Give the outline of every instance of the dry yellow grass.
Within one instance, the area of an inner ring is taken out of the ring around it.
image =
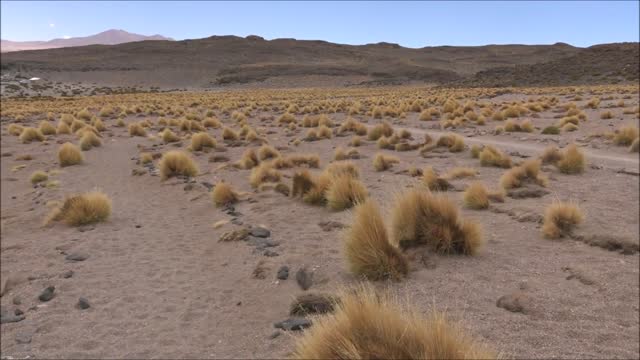
[[[473,255],[477,253],[484,244],[480,225],[472,221],[465,221],[460,217],[458,209],[453,202],[443,195],[436,195],[429,192],[415,189],[402,193],[397,197],[391,214],[393,239],[394,243],[403,248],[421,245],[425,245],[437,252],[446,254],[451,253]]]
[[[488,208],[489,204],[489,197],[488,191],[485,185],[481,182],[473,182],[468,186],[463,195],[463,200],[466,207],[472,209],[479,210]]]
[[[616,145],[627,146],[631,145],[635,139],[639,138],[639,130],[637,126],[630,125],[624,126],[618,129],[615,134],[613,140]]]
[[[582,222],[584,217],[580,209],[576,204],[554,201],[545,211],[544,220],[542,230],[543,235],[548,238],[554,239],[569,235],[574,227]]]
[[[201,151],[207,148],[215,148],[217,144],[216,143],[215,139],[205,132],[199,132],[193,134],[191,138],[191,143],[190,148],[194,151]]]
[[[229,184],[221,181],[216,184],[211,193],[211,196],[214,203],[217,207],[224,206],[230,204],[236,203],[240,197],[238,195]]]
[[[422,176],[421,181],[426,185],[429,190],[434,191],[446,191],[450,186],[449,182],[445,179],[438,176],[434,169],[430,165],[422,171]]]
[[[450,322],[444,314],[431,310],[426,316],[410,306],[407,301],[392,297],[389,293],[379,293],[371,286],[362,283],[357,288],[344,291],[336,297],[333,313],[314,318],[313,326],[297,339],[293,359],[405,359],[409,360],[426,359],[496,359],[498,355],[486,346],[466,334],[458,324]]]
[[[571,144],[566,147],[562,153],[562,158],[556,163],[556,167],[563,173],[568,174],[578,174],[584,172],[586,159],[582,151],[575,144]]]
[[[334,177],[345,174],[357,179],[359,177],[360,173],[359,169],[356,164],[350,161],[339,161],[330,164],[324,169],[324,173]]]
[[[162,138],[164,143],[168,143],[177,142],[181,140],[179,136],[176,135],[173,131],[168,128],[166,128],[161,132],[161,136]]]
[[[250,148],[245,150],[241,158],[238,162],[238,167],[239,167],[246,170],[251,169],[258,165],[260,162],[258,158],[256,150],[252,148]]]
[[[22,143],[30,143],[33,141],[39,141],[41,142],[45,140],[45,138],[43,134],[38,129],[31,127],[25,127],[20,134],[19,139],[20,139]]]
[[[39,127],[40,132],[44,135],[55,135],[57,132],[55,127],[49,122],[45,120],[44,120],[40,122]]]
[[[444,176],[444,178],[449,179],[456,179],[477,176],[478,172],[476,169],[467,167],[457,167],[448,171]]]
[[[71,128],[64,122],[60,121],[56,129],[56,134],[71,134]]]
[[[393,128],[388,122],[384,121],[381,123],[376,125],[368,130],[367,137],[367,139],[373,141],[377,140],[381,137],[383,136],[390,137],[393,133]]]
[[[18,124],[12,123],[7,128],[7,130],[11,135],[18,136],[21,134],[24,128],[24,127]]]
[[[231,141],[235,141],[239,139],[239,134],[232,129],[228,127],[224,127],[222,132],[222,136],[223,140]]]
[[[479,156],[481,166],[492,166],[504,168],[510,168],[512,165],[512,161],[510,157],[495,147],[491,145],[487,145],[480,151]]]
[[[372,199],[355,206],[352,225],[345,233],[345,256],[351,272],[358,276],[371,280],[382,280],[387,279],[400,280],[408,274],[408,263],[398,248],[390,243],[384,222],[377,205]]]
[[[629,147],[628,151],[631,152],[639,152],[640,150],[640,138],[636,137],[635,139]]]
[[[136,136],[145,137],[146,135],[146,131],[142,125],[138,123],[133,123],[128,126],[128,131],[130,136]]]
[[[270,145],[264,144],[258,150],[257,155],[259,160],[262,161],[266,160],[271,159],[279,158],[281,155],[279,151]]]
[[[381,153],[377,153],[374,158],[373,161],[373,165],[376,171],[384,171],[389,169],[393,166],[392,165],[399,162],[398,158],[392,156],[388,156]]]
[[[172,177],[176,176],[195,177],[199,172],[198,166],[187,153],[177,150],[172,150],[164,153],[159,163],[159,169],[162,181]]]
[[[30,182],[33,184],[35,184],[48,180],[48,175],[46,172],[42,171],[36,171],[32,173],[30,177]]]
[[[522,186],[527,183],[534,183],[543,186],[547,186],[548,182],[548,178],[544,175],[540,173],[541,160],[537,159],[531,159],[525,161],[520,165],[507,170],[501,177],[499,181],[502,188],[507,189],[517,188]]]
[[[362,202],[367,198],[368,194],[366,187],[362,182],[348,174],[342,174],[333,177],[325,195],[327,202],[327,206],[333,210],[339,211],[350,208],[358,203]]]
[[[59,221],[71,226],[77,226],[106,221],[111,214],[112,208],[111,201],[106,194],[98,191],[94,191],[79,195],[68,197],[61,206],[54,208],[48,216],[45,222],[47,224],[53,221]]]
[[[457,134],[453,133],[448,133],[441,136],[438,140],[436,144],[439,147],[447,147],[450,152],[459,152],[463,151],[465,146],[463,137]]]
[[[153,155],[150,153],[145,152],[140,154],[140,162],[143,164],[151,163],[153,160]]]
[[[80,144],[80,148],[84,151],[90,150],[93,147],[98,147],[102,145],[102,143],[100,139],[94,132],[90,131],[85,131],[82,136],[79,143]]]
[[[258,166],[253,168],[250,175],[249,180],[250,184],[253,188],[257,188],[260,185],[265,182],[277,182],[281,179],[281,174],[274,168],[272,162],[261,162]]]
[[[62,145],[59,149],[57,154],[60,166],[64,167],[79,164],[83,162],[84,158],[80,148],[75,145],[71,143],[67,142]]]
[[[549,145],[551,146],[546,147],[540,157],[540,160],[541,158],[543,164],[554,164],[561,160],[562,158],[562,154],[558,148],[558,147],[554,145]]]

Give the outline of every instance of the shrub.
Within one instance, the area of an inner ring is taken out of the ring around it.
[[[446,191],[450,186],[449,182],[445,179],[438,176],[433,168],[429,166],[425,168],[422,172],[422,182],[426,185],[429,190],[434,191]]]
[[[111,200],[103,193],[98,191],[94,191],[79,195],[68,197],[61,206],[54,208],[46,220],[47,224],[53,221],[60,221],[71,226],[77,226],[105,221],[109,218],[112,209]]]
[[[605,111],[600,114],[600,118],[603,119],[609,119],[613,118],[613,115],[611,111]]]
[[[539,159],[541,159],[543,164],[554,164],[558,162],[558,161],[562,159],[562,154],[558,148],[557,146],[551,145],[547,147],[546,147],[543,152]]]
[[[390,243],[384,222],[377,205],[372,199],[355,206],[352,225],[345,234],[345,255],[351,272],[358,276],[371,280],[382,280],[387,279],[400,280],[408,274],[408,265],[407,261],[398,249]]]
[[[614,136],[613,140],[616,145],[629,146],[633,141],[639,137],[639,130],[637,126],[624,126],[617,130]]]
[[[548,238],[554,239],[562,237],[570,234],[574,226],[582,222],[583,218],[583,214],[577,205],[563,202],[557,201],[548,206],[545,212],[542,230],[543,235]]]
[[[18,124],[15,124],[13,123],[8,126],[7,130],[11,135],[18,136],[21,134],[24,128],[24,127]]]
[[[461,219],[457,208],[453,202],[443,195],[435,195],[426,191],[412,190],[404,193],[397,197],[392,213],[392,230],[394,243],[404,248],[420,245],[427,245],[437,252],[446,254],[451,253],[473,255],[477,253],[483,244],[480,224]]]
[[[281,177],[280,173],[276,170],[270,162],[261,162],[258,166],[253,168],[249,179],[251,187],[257,188],[261,184],[265,182],[278,182]]]
[[[474,158],[479,158],[480,153],[483,149],[483,146],[477,145],[472,145],[470,151],[471,157]]]
[[[357,147],[361,146],[361,138],[359,136],[355,135],[354,135],[351,140],[350,142],[350,146]]]
[[[39,141],[41,142],[45,140],[45,138],[43,134],[38,129],[30,127],[25,127],[22,131],[19,137],[23,144],[24,143],[30,143],[33,141]]]
[[[393,133],[393,128],[388,122],[384,121],[382,123],[378,124],[370,129],[367,134],[367,139],[373,141],[377,140],[382,136],[390,137]]]
[[[320,125],[317,129],[317,134],[318,138],[322,138],[329,139],[332,137],[332,132],[330,128],[325,125]]]
[[[548,182],[548,178],[540,173],[541,160],[535,159],[531,159],[525,161],[520,165],[506,171],[500,178],[500,184],[502,188],[507,189],[517,188],[522,186],[526,183],[534,183],[542,186],[546,186]]]
[[[206,128],[220,128],[222,125],[220,121],[217,118],[213,117],[211,118],[207,118],[203,120],[202,125]]]
[[[162,157],[159,163],[159,169],[162,181],[175,176],[193,177],[197,175],[199,171],[197,165],[186,152],[176,150],[165,152]]]
[[[578,130],[578,126],[571,123],[568,123],[562,127],[562,130],[566,132],[570,132]]]
[[[153,160],[153,155],[150,153],[146,153],[146,152],[140,154],[140,162],[143,164],[151,163]]]
[[[80,140],[80,148],[84,151],[90,150],[93,147],[98,147],[102,145],[101,141],[97,135],[93,132],[91,131],[87,131],[85,132],[84,132]]]
[[[399,159],[395,158],[397,157],[387,156],[381,153],[377,153],[374,158],[373,163],[374,167],[376,171],[384,171],[391,168],[394,163],[399,163]]]
[[[464,204],[467,208],[479,210],[488,208],[489,204],[488,189],[480,182],[472,182],[465,191],[463,195]]]
[[[566,147],[562,153],[562,158],[556,163],[556,167],[563,173],[568,174],[578,174],[583,172],[585,167],[585,157],[582,151],[574,144],[571,144]]]
[[[221,181],[216,184],[211,193],[211,196],[214,203],[217,207],[224,206],[230,204],[236,203],[238,200],[238,194],[233,190],[231,186],[224,182]]]
[[[223,140],[231,141],[235,141],[239,139],[239,136],[237,132],[228,127],[224,127],[222,132],[222,136]]]
[[[491,145],[486,145],[479,154],[479,157],[481,166],[492,166],[504,168],[511,168],[512,164],[511,158],[498,149]]]
[[[320,164],[320,160],[318,156],[310,154],[295,154],[288,157],[288,160],[295,166],[306,165],[311,168],[318,168]]]
[[[59,134],[70,134],[71,132],[71,128],[64,122],[60,121],[56,129],[56,133]]]
[[[556,126],[552,125],[544,128],[541,133],[547,135],[557,135],[560,133],[560,129]]]
[[[439,138],[436,144],[438,147],[443,146],[448,148],[450,152],[460,152],[464,150],[464,140],[461,136],[454,133],[449,133],[444,135]]]
[[[35,184],[48,180],[48,175],[46,172],[42,171],[36,171],[32,173],[30,177],[30,182],[33,184]]]
[[[277,119],[278,123],[283,124],[295,123],[296,121],[296,120],[295,116],[289,113],[284,113]]]
[[[444,177],[448,179],[455,179],[469,177],[473,177],[477,175],[478,171],[473,168],[465,167],[457,167],[452,169],[444,176]]]
[[[333,178],[325,193],[328,207],[337,211],[349,208],[365,200],[368,194],[366,187],[361,181],[347,174],[341,174]]]
[[[65,167],[82,163],[84,159],[83,155],[80,149],[75,145],[71,143],[67,142],[62,145],[59,149],[57,154],[59,162],[61,167]]]
[[[56,129],[52,124],[45,120],[44,120],[40,122],[39,127],[40,132],[44,135],[55,135],[56,133]]]
[[[266,144],[259,147],[257,155],[258,155],[258,159],[262,161],[265,160],[270,159],[274,159],[280,157],[280,152],[271,146]]]
[[[211,137],[208,133],[204,132],[199,132],[192,135],[191,140],[191,149],[194,151],[200,151],[206,148],[216,148],[216,143],[215,139]]]
[[[241,169],[245,169],[245,170],[254,168],[256,166],[260,163],[255,149],[251,148],[245,150],[241,158],[238,163],[238,165]]]
[[[394,147],[386,136],[383,136],[379,137],[376,143],[376,146],[380,149],[393,149]]]
[[[450,323],[444,315],[433,310],[427,316],[409,307],[408,303],[394,298],[387,294],[377,293],[369,286],[363,285],[353,291],[345,291],[333,305],[334,312],[314,319],[313,327],[306,331],[297,339],[293,359],[493,359],[497,358],[496,354],[464,333],[459,325]]]
[[[329,165],[325,168],[324,173],[333,176],[338,176],[344,174],[348,175],[354,178],[359,178],[359,170],[357,166],[353,162],[349,161],[338,161],[340,162],[335,162]]]
[[[138,123],[133,123],[128,126],[128,131],[130,135],[130,136],[134,137],[135,136],[145,137],[146,135],[146,130]]]

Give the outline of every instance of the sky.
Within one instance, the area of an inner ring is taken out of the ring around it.
[[[327,41],[345,44],[364,44],[386,41],[414,48],[443,45],[530,44],[550,44],[562,42],[581,47],[610,42],[639,41],[639,1],[505,1],[483,2],[478,1],[408,2],[361,1],[357,2],[293,2],[244,2],[100,1],[96,2],[84,1],[2,1],[1,5],[1,38],[16,41],[49,40],[55,38],[86,36],[110,29],[120,29],[145,35],[161,34],[178,40],[200,38],[216,35],[258,35],[267,39],[290,38]]]

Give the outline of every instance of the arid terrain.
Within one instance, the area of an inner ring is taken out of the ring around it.
[[[504,88],[407,86],[201,91],[39,98],[2,98],[1,195],[2,358],[280,358],[313,354],[300,338],[320,337],[326,315],[292,312],[292,303],[302,295],[334,296],[363,283],[399,298],[418,314],[443,313],[464,332],[502,358],[639,358],[639,171],[638,152],[639,90],[637,85],[585,85],[581,86]],[[18,52],[2,58],[2,63],[39,56],[43,52]],[[274,323],[293,318],[298,326],[276,330]],[[88,191],[95,201],[81,202]],[[459,352],[460,357],[485,353]],[[50,61],[67,61],[54,55]],[[575,51],[559,45],[559,51]]]

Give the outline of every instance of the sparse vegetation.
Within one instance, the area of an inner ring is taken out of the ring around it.
[[[84,159],[83,155],[80,148],[75,145],[71,143],[67,142],[62,145],[59,149],[57,154],[59,163],[63,167],[75,165],[82,163]]]
[[[98,191],[94,191],[83,194],[72,196],[65,199],[61,205],[53,209],[44,223],[57,222],[59,221],[71,226],[77,226],[106,221],[111,214],[112,208],[111,201],[106,194]]]
[[[542,231],[545,237],[554,239],[566,236],[571,234],[572,229],[583,221],[583,215],[580,209],[576,204],[561,202],[558,201],[553,203],[545,209],[544,221]]]
[[[172,150],[163,154],[159,164],[160,175],[162,180],[164,180],[176,176],[195,177],[199,172],[198,167],[196,164],[187,153],[177,150]]]

